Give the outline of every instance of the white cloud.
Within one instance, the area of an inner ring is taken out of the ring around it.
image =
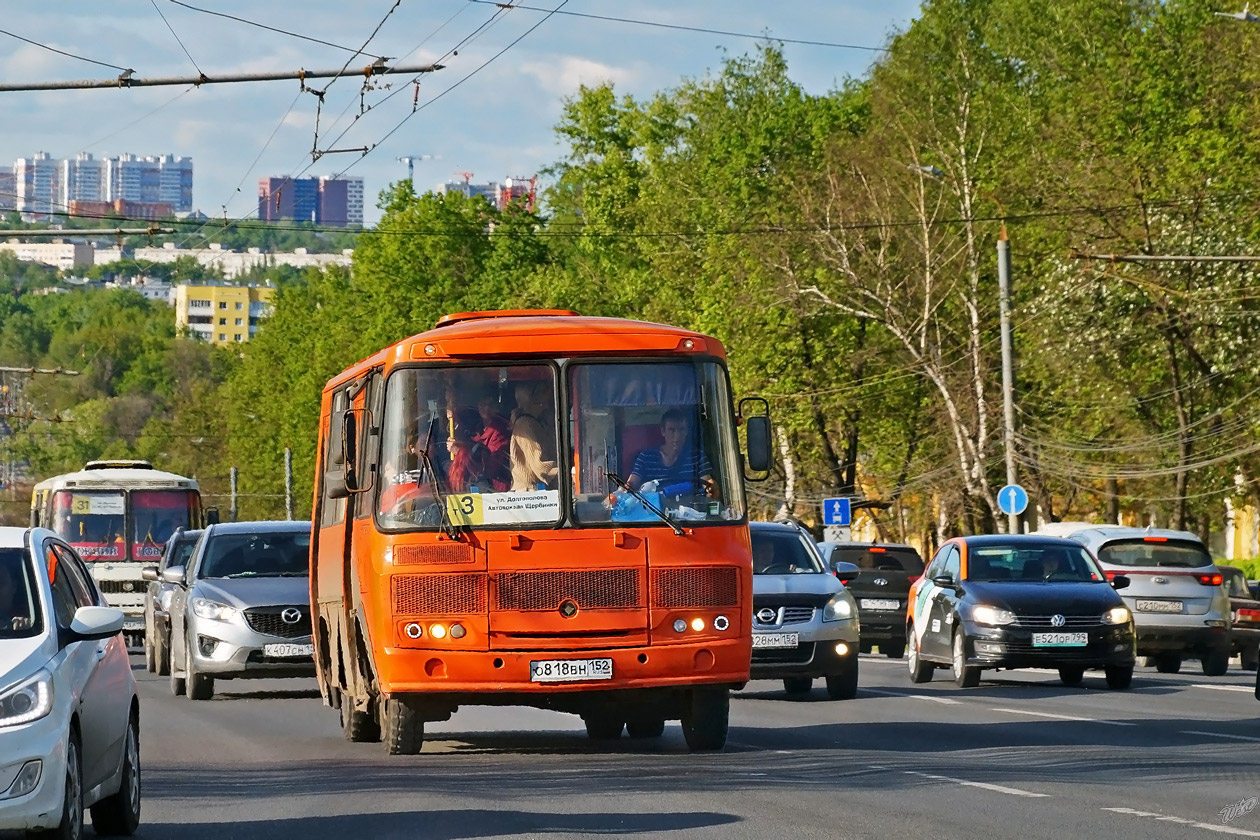
[[[637,81],[639,72],[626,67],[616,67],[596,61],[575,56],[567,56],[543,61],[525,62],[518,66],[521,71],[537,79],[543,89],[552,96],[568,96],[574,94],[579,85],[596,86],[605,82],[610,82],[619,87],[631,85]]]

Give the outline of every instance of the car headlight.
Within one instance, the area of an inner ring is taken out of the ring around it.
[[[1131,612],[1125,607],[1115,607],[1105,612],[1102,618],[1103,623],[1113,625],[1127,624],[1131,619]]]
[[[824,608],[822,618],[824,622],[844,620],[850,619],[856,614],[855,604],[850,594],[846,590],[834,595]]]
[[[987,605],[978,605],[971,608],[971,619],[977,623],[996,626],[1013,624],[1017,619],[1011,611]]]
[[[41,670],[32,677],[0,693],[0,727],[16,726],[37,720],[49,714],[53,704],[53,689],[52,674],[45,670]]]
[[[191,600],[193,612],[199,617],[212,620],[227,621],[234,617],[238,612],[235,608],[209,599],[197,597]]]

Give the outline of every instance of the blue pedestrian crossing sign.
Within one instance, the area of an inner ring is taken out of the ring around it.
[[[1015,484],[1003,486],[998,493],[998,504],[1001,511],[1006,514],[1011,515],[1021,514],[1026,510],[1028,503],[1028,494],[1022,486]]]
[[[823,525],[828,526],[837,526],[846,527],[851,525],[851,509],[850,498],[828,498],[823,501]]]

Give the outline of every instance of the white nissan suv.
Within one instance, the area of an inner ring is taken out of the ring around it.
[[[51,837],[75,840],[83,835],[85,809],[90,809],[94,830],[101,835],[132,835],[138,827],[140,808],[139,711],[136,686],[122,634],[124,613],[108,606],[74,550],[48,530],[0,526],[0,830],[50,831]]]

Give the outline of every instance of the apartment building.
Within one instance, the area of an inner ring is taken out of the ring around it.
[[[176,286],[174,290],[174,304],[177,329],[186,329],[192,334],[217,345],[242,343],[255,336],[259,322],[270,313],[275,290],[269,287],[218,285],[185,285]]]

